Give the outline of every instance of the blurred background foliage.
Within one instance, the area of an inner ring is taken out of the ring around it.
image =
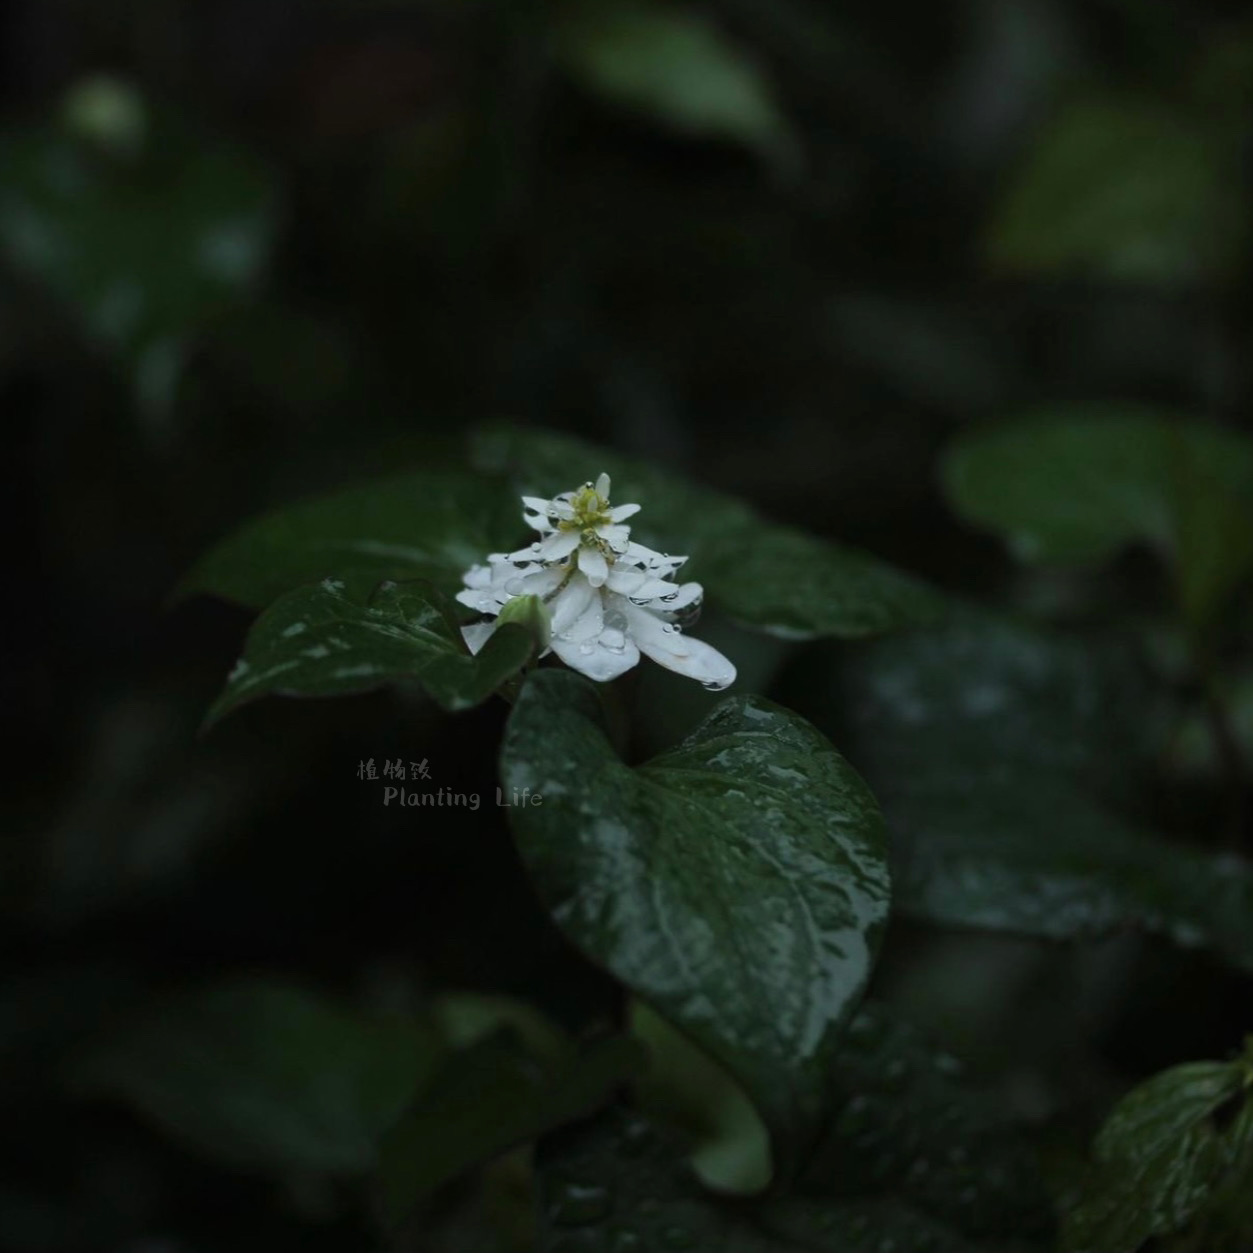
[[[373,1168],[374,1138],[435,1074],[443,1101],[405,1124],[400,1190],[426,1195],[397,1247],[508,1250],[559,1244],[528,1199],[553,1162],[610,1152],[587,1136],[532,1157],[514,1147],[598,1104],[638,1059],[579,1041],[624,1013],[618,989],[563,942],[528,887],[499,811],[385,810],[358,762],[428,759],[437,786],[493,796],[503,704],[451,719],[405,687],[337,703],[263,702],[198,739],[196,729],[237,653],[246,614],[214,600],[169,604],[177,580],[209,544],[257,509],[392,468],[462,465],[466,430],[493,418],[579,434],[748,500],[776,520],[865,547],[951,592],[1016,615],[1013,627],[971,614],[940,636],[861,645],[786,645],[711,618],[704,636],[736,657],[745,686],[794,703],[867,773],[899,829],[939,829],[939,844],[908,845],[876,995],[967,1061],[998,1111],[1030,1128],[1057,1196],[1079,1177],[1092,1133],[1127,1086],[1180,1061],[1227,1056],[1252,1024],[1247,879],[1195,860],[1249,840],[1247,761],[1253,750],[1249,513],[1207,489],[1175,495],[1171,448],[1146,452],[1158,415],[1238,430],[1248,419],[1253,316],[1248,270],[1253,28],[1241,6],[1210,0],[962,0],[943,6],[768,0],[359,1],[9,1],[0,11],[0,362],[13,598],[2,674],[7,774],[2,909],[0,1245],[15,1252],[382,1248],[376,1212],[343,1182]],[[1171,895],[1134,868],[1075,902],[1064,894],[1096,842],[1122,849],[1128,822],[1173,840]],[[714,699],[656,671],[629,680],[640,755],[669,746]],[[957,1182],[929,1194],[902,1160],[866,1185],[901,1179],[933,1248],[958,1231],[997,1235],[997,1221],[965,1223]],[[1042,446],[996,458],[995,431],[1022,418],[1049,427]],[[561,1196],[544,1211],[558,1228],[596,1221],[604,1198]],[[860,1250],[876,1214],[857,1212],[822,1246]],[[777,1215],[776,1239],[812,1240],[800,1197]],[[699,1228],[687,1182],[655,1184]],[[1240,456],[1219,454],[1197,472],[1241,479]],[[1082,657],[1047,633],[1059,627],[1100,644]],[[338,1057],[335,1089],[308,1077],[325,1056]],[[1064,835],[1064,874],[1037,854]],[[1150,416],[1103,443],[1093,427]],[[132,1022],[122,1044],[90,1045]]]

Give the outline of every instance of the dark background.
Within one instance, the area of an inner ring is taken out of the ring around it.
[[[1247,416],[1253,317],[1243,260],[1252,30],[1238,5],[1161,0],[973,0],[947,5],[718,0],[691,9],[748,77],[757,103],[733,105],[712,133],[695,133],[663,85],[628,100],[590,72],[562,33],[579,7],[521,3],[11,2],[0,8],[0,371],[8,594],[1,700],[6,717],[0,1052],[7,1080],[0,1166],[0,1246],[17,1250],[245,1248],[363,1247],[354,1214],[208,1165],[121,1111],[63,1096],[55,1062],[83,1034],[147,993],[229,971],[278,971],[376,1003],[407,1003],[445,987],[508,990],[575,1025],[610,1011],[613,991],[566,949],[530,897],[497,812],[385,811],[358,761],[429,758],[436,785],[491,796],[503,705],[447,720],[404,691],[322,705],[267,701],[198,739],[197,725],[237,653],[247,614],[217,602],[168,603],[179,574],[212,542],[262,506],[399,466],[452,463],[471,424],[500,417],[565,430],[680,470],[821,534],[863,546],[958,593],[1082,618],[1156,603],[1157,577],[1133,554],[1096,587],[1017,573],[996,543],[954,520],[935,483],[935,458],[957,429],[1041,406],[1128,398],[1238,426]],[[1011,1062],[1028,1026],[1006,1027],[998,1004],[1034,980],[1037,1015],[1064,1003],[1076,1032],[1099,1008],[1055,987],[1032,944],[920,938],[900,929],[888,969],[944,1022],[973,1003],[965,1045],[1008,1082],[1031,1083]],[[1015,191],[1068,107],[1114,98],[1222,151],[1214,169],[1171,150],[1145,162],[1066,156],[1043,175],[1045,210],[1007,227]],[[1145,1044],[1133,1020],[1094,1044],[1095,1072],[1125,1077],[1232,1043],[1213,976],[1163,957],[1153,997],[1191,997],[1191,1024]],[[1060,204],[1087,178],[1100,205],[1077,226],[1046,208],[1051,178]]]

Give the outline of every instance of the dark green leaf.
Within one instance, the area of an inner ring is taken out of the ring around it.
[[[1105,560],[1130,543],[1153,546],[1174,565],[1184,608],[1194,620],[1204,619],[1253,568],[1253,442],[1243,435],[1200,422],[1177,419],[1134,406],[1100,407],[1040,413],[965,436],[947,453],[942,479],[952,506],[968,521],[1000,533],[1022,560],[1084,564]]]
[[[83,1051],[69,1076],[76,1091],[124,1100],[171,1135],[228,1165],[264,1171],[362,1172],[374,1166],[378,1137],[395,1122],[436,1059],[438,1045],[432,1034],[406,1019],[369,1017],[290,986],[262,981],[237,981],[166,999]]]
[[[519,625],[500,627],[476,656],[469,653],[439,594],[429,584],[384,582],[371,594],[361,595],[339,579],[327,578],[318,584],[288,593],[262,614],[250,631],[244,654],[209,713],[210,724],[248,701],[267,695],[329,696],[368,690],[399,679],[415,680],[446,710],[462,710],[480,703],[521,670],[533,653],[534,643],[529,630]]]
[[[128,160],[57,131],[40,130],[12,133],[0,142],[0,164],[6,172],[0,192],[0,247],[13,267],[41,285],[70,310],[89,336],[128,358],[134,368],[141,397],[161,404],[158,374],[177,369],[184,341],[216,314],[234,304],[259,278],[269,250],[274,221],[274,195],[269,173],[246,153],[195,142],[164,120],[143,156]]]
[[[1047,1235],[1051,1224],[1050,1209],[1037,1164],[994,1103],[961,1081],[959,1061],[929,1045],[917,1032],[879,1005],[864,1005],[847,1032],[833,1070],[838,1097],[831,1125],[799,1184],[801,1191],[815,1196],[901,1205],[932,1224],[971,1239],[995,1241],[1000,1250],[1012,1236],[1025,1241]]]
[[[275,510],[251,522],[206,554],[181,582],[180,594],[211,593],[260,609],[285,592],[330,576],[358,575],[363,584],[389,579],[428,579],[445,591],[460,588],[461,573],[493,551],[512,550],[525,535],[519,499],[497,482],[450,470],[424,470],[376,481]]]
[[[459,1174],[549,1130],[592,1113],[644,1066],[645,1054],[640,1045],[624,1037],[606,1037],[587,1046],[582,1052],[547,1066],[521,1049],[507,1034],[495,1034],[453,1055],[440,1067],[417,1102],[385,1139],[380,1163],[379,1186],[384,1215],[390,1224],[402,1222],[416,1205]]]
[[[794,157],[794,141],[778,109],[768,82],[752,61],[701,14],[650,0],[598,0],[594,3],[563,8],[555,33],[560,60],[574,79],[606,99],[649,115],[680,132],[735,140],[775,161]]]
[[[599,1118],[545,1139],[537,1154],[541,1212],[540,1250],[550,1253],[576,1246],[583,1253],[617,1253],[621,1250],[692,1250],[706,1253],[860,1253],[864,1250],[893,1249],[935,1253],[969,1253],[971,1246],[951,1230],[912,1211],[905,1202],[876,1199],[817,1199],[802,1195],[765,1203],[733,1202],[707,1194],[684,1164],[683,1146],[670,1132],[614,1107]]]
[[[488,470],[508,472],[521,493],[550,496],[605,470],[612,476],[615,501],[641,503],[642,510],[631,523],[634,538],[661,551],[690,555],[682,575],[702,582],[712,603],[744,624],[791,638],[867,636],[936,617],[944,606],[938,595],[921,583],[861,552],[764,521],[741,502],[588,443],[547,433],[496,426],[481,431],[475,447],[476,460]]]
[[[1150,100],[1113,99],[1076,102],[1058,113],[1044,128],[998,211],[989,242],[990,260],[999,269],[1035,274],[1076,273],[1151,283],[1188,283],[1225,274],[1242,253],[1245,240],[1245,215],[1232,165],[1239,158],[1223,133],[1211,134],[1193,120]]]
[[[574,674],[553,670],[531,675],[512,712],[501,759],[505,788],[541,796],[542,803],[509,810],[519,848],[541,896],[566,934],[729,1071],[752,1099],[775,1136],[776,1162],[785,1174],[823,1115],[830,1063],[844,1022],[862,992],[876,954],[889,899],[880,812],[865,785],[822,736],[795,714],[754,697],[725,700],[682,744],[633,770],[618,758],[608,740],[595,688]]]
[[[1223,1183],[1237,1160],[1253,1151],[1253,1113],[1241,1092],[1247,1070],[1235,1063],[1201,1062],[1178,1066],[1161,1073],[1128,1094],[1115,1109],[1096,1139],[1094,1150],[1096,1168],[1087,1179],[1081,1203],[1068,1213],[1064,1244],[1068,1250],[1131,1253],[1152,1236],[1168,1235],[1184,1227]],[[1237,1100],[1241,1102],[1237,1111],[1223,1111]]]
[[[1253,872],[1243,860],[1213,856],[1143,832],[1119,818],[1112,806],[1134,792],[1161,720],[1144,674],[1122,650],[1035,631],[974,613],[953,616],[942,630],[908,633],[845,651],[828,685],[808,683],[796,698],[842,711],[833,727],[881,797],[892,836],[894,899],[897,907],[919,918],[947,925],[983,927],[1055,938],[1098,936],[1133,926],[1160,932],[1185,945],[1209,945],[1240,966],[1253,969]]]

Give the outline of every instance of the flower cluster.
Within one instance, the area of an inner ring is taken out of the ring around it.
[[[665,555],[633,542],[626,521],[641,509],[637,504],[610,505],[610,478],[603,473],[597,481],[549,500],[523,496],[524,520],[541,535],[538,541],[514,553],[488,555],[487,565],[474,565],[465,575],[458,601],[492,618],[461,628],[470,651],[477,652],[497,626],[504,607],[521,597],[535,597],[548,613],[548,646],[569,666],[597,681],[611,681],[639,662],[641,652],[672,671],[697,679],[710,689],[724,689],[736,679],[735,667],[717,650],[684,634],[682,624],[694,622],[703,594],[700,583],[676,583],[671,579],[688,558]]]

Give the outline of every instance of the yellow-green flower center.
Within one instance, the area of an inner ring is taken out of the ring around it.
[[[611,520],[609,513],[610,503],[608,499],[600,495],[591,484],[586,484],[575,493],[570,502],[574,514],[572,518],[563,520],[558,523],[558,528],[563,531],[594,531],[597,527],[609,524]]]

